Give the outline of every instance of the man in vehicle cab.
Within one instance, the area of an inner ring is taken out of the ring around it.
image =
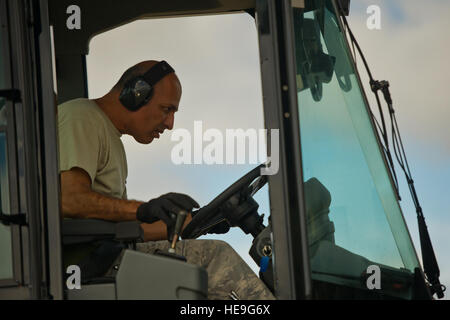
[[[127,164],[124,147],[120,138],[125,134],[131,135],[138,143],[150,144],[167,130],[173,130],[175,114],[178,110],[182,92],[181,84],[173,69],[164,61],[144,61],[128,69],[113,88],[103,97],[91,100],[82,98],[69,101],[58,106],[58,119],[62,212],[64,218],[81,219],[98,219],[117,222],[139,220],[144,231],[145,242],[137,244],[137,251],[149,253],[169,249],[169,239],[174,227],[176,215],[182,210],[192,213],[193,209],[199,207],[198,203],[188,195],[176,193],[165,194],[146,202],[128,199],[126,190]],[[235,251],[226,242],[213,240],[184,240],[177,243],[176,252],[186,257],[187,262],[204,267],[208,273],[208,299],[228,299],[236,294],[242,299],[274,299],[272,293]],[[76,259],[86,261],[95,250],[95,246],[77,255]],[[221,227],[216,233],[228,232],[229,227]],[[189,214],[184,225],[185,227],[193,217]]]

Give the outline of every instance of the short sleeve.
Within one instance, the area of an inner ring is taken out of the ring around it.
[[[71,116],[63,112],[58,112],[59,142],[60,172],[67,171],[75,167],[85,170],[90,176],[92,185],[95,179],[99,163],[101,149],[100,140],[101,130],[98,124],[92,119],[79,116]]]
[[[127,191],[126,187],[125,185],[124,191],[122,197],[123,200],[128,200]]]

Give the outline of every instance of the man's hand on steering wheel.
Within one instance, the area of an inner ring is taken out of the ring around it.
[[[167,226],[167,232],[169,239],[173,233],[177,216],[179,212],[183,210],[191,213],[193,208],[200,208],[199,204],[193,199],[185,194],[175,193],[169,193],[158,197],[160,198],[153,199],[139,206],[136,213],[137,220],[146,223],[153,223],[161,219]]]

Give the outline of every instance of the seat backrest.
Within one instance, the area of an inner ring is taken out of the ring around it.
[[[331,195],[327,188],[316,178],[312,178],[304,183],[305,206],[306,208],[307,220],[308,238],[310,247],[314,247],[320,240],[327,240],[334,243],[334,234],[335,230],[333,222],[329,219],[329,209],[331,202]],[[313,249],[311,253],[313,253]]]
[[[81,271],[81,280],[83,284],[94,282],[100,279],[107,271],[122,251],[128,247],[134,247],[135,243],[143,240],[143,231],[138,221],[115,222],[93,219],[64,219],[62,223],[62,239],[63,245],[64,267],[66,268],[70,265],[77,265]]]

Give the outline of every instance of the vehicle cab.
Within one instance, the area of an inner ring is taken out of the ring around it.
[[[277,174],[266,175],[252,169],[244,182],[236,177],[233,191],[222,195],[226,201],[246,186],[255,192],[264,184],[268,185],[270,208],[269,223],[261,223],[256,207],[244,218],[225,217],[235,225],[255,237],[249,252],[258,265],[264,257],[270,266],[260,275],[279,299],[431,299],[431,295],[402,213],[392,175],[380,142],[362,84],[351,54],[341,16],[347,13],[349,1],[325,0],[173,1],[129,0],[126,5],[119,1],[51,0],[0,0],[0,197],[2,220],[0,227],[0,299],[68,299],[63,262],[63,220],[61,216],[57,137],[57,105],[71,99],[88,96],[86,61],[92,37],[130,22],[142,19],[245,13],[253,18],[257,36],[265,129],[278,131]],[[201,222],[189,231],[192,238],[202,236]],[[77,28],[74,16],[80,8],[82,27]],[[268,144],[268,158],[276,155]],[[381,282],[374,280],[377,273]]]

